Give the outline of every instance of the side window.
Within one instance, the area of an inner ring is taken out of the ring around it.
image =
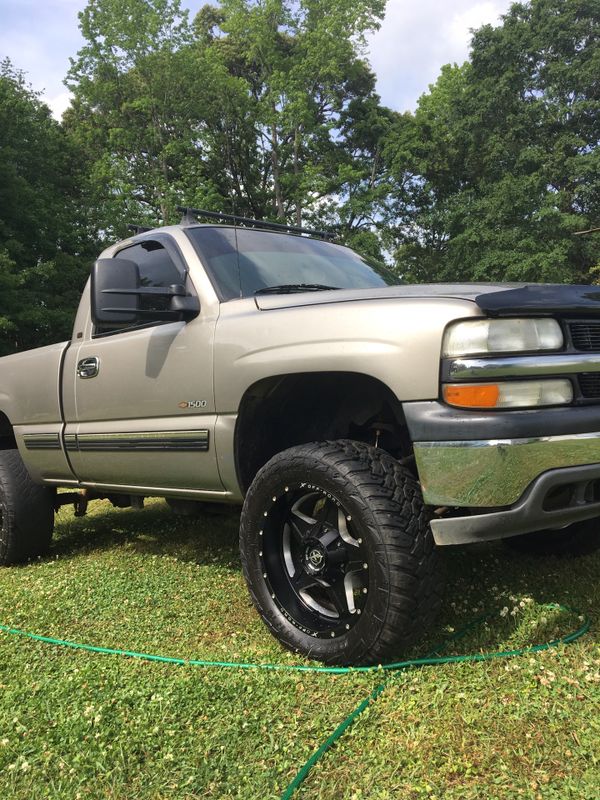
[[[174,263],[164,246],[158,241],[148,240],[119,251],[115,256],[136,262],[139,268],[141,282],[142,286],[152,287],[167,286],[184,282],[184,276]]]

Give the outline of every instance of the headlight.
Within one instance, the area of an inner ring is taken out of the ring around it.
[[[480,319],[457,322],[447,328],[444,338],[442,352],[443,357],[451,357],[490,353],[556,350],[562,347],[564,339],[560,325],[556,320],[549,318],[530,318],[528,319]]]
[[[570,404],[573,398],[573,389],[570,379],[542,379],[536,380],[502,381],[494,383],[464,384],[444,384],[443,389],[443,397],[448,404],[459,407],[480,409],[489,408],[522,408]]]

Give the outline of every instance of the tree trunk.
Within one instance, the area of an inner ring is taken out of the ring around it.
[[[282,219],[285,219],[285,214],[281,190],[279,164],[278,139],[276,125],[272,123],[271,128],[271,159],[273,175],[274,186],[277,216]]]
[[[299,182],[300,167],[299,166],[299,133],[298,128],[296,125],[294,135],[294,140],[293,163],[294,173],[296,180],[296,223],[299,228],[302,224],[302,211],[301,196]]]

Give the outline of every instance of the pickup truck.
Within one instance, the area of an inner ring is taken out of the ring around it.
[[[177,512],[216,503],[241,504],[240,545],[243,570],[254,604],[271,632],[289,649],[329,664],[379,663],[394,656],[428,628],[441,602],[440,547],[525,535],[535,544],[563,546],[582,537],[597,541],[600,506],[600,289],[590,286],[479,284],[404,285],[383,267],[315,232],[187,209],[181,225],[144,230],[106,249],[94,264],[76,315],[70,341],[0,358],[0,563],[6,565],[44,555],[50,546],[55,510],[70,501],[84,514],[88,501],[106,497],[118,506],[141,506],[144,497],[164,497]]]

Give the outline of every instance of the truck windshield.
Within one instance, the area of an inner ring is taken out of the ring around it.
[[[224,300],[252,296],[258,293],[271,293],[325,289],[373,288],[400,284],[401,280],[378,262],[365,259],[350,249],[330,242],[293,235],[225,226],[202,225],[185,229]]]

